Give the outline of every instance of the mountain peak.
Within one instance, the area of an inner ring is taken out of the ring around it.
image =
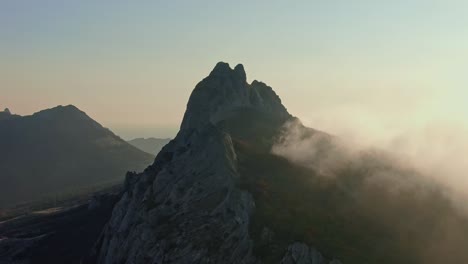
[[[218,62],[213,69],[210,74],[210,76],[215,77],[230,77],[238,80],[242,82],[246,82],[246,74],[243,65],[241,64],[236,65],[234,69],[232,69],[228,63],[224,62]]]
[[[70,111],[80,111],[81,113],[81,110],[75,106],[71,104],[67,105],[64,105],[66,106],[60,105],[58,105],[57,107],[51,108],[53,109]]]
[[[218,62],[213,69],[210,75],[217,74],[223,74],[228,73],[232,70],[229,64],[230,63],[222,62]]]
[[[181,129],[189,129],[198,128],[208,123],[214,124],[222,120],[231,112],[237,109],[250,108],[260,111],[278,115],[282,118],[289,116],[286,109],[281,103],[281,101],[272,88],[261,82],[255,81],[250,85],[246,81],[246,75],[243,64],[239,64],[233,69],[226,62],[218,62],[207,78],[197,84],[190,97],[181,127]]]
[[[73,105],[59,105],[52,108],[42,110],[33,114],[33,116],[43,119],[71,122],[82,121],[90,121],[95,124],[95,121],[90,118],[87,114],[79,109]]]
[[[235,66],[234,71],[237,76],[239,76],[239,78],[245,81],[246,81],[246,73],[242,64],[239,64]]]
[[[11,113],[9,109],[7,108],[4,109],[4,113],[5,113],[9,115],[11,115]]]
[[[85,113],[83,112],[75,106],[70,104],[71,105],[64,105],[66,106],[60,105],[58,105],[58,106],[43,110],[37,113]]]

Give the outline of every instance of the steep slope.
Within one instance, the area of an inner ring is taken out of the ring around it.
[[[218,63],[209,76],[198,84],[191,95],[179,133],[157,156],[155,162],[142,173],[127,175],[125,186],[126,191],[114,209],[112,217],[97,247],[97,262],[102,263],[255,263],[257,260],[252,251],[253,245],[249,229],[251,217],[255,207],[252,195],[238,186],[240,176],[237,167],[237,157],[228,128],[232,123],[228,124],[224,121],[243,114],[256,115],[261,119],[272,121],[277,128],[288,119],[292,118],[283,107],[279,98],[271,88],[260,82],[248,84],[242,65],[238,65],[232,70],[227,63]],[[284,258],[286,264],[290,258],[311,257],[303,251],[302,243],[291,247],[292,253]],[[254,126],[249,125],[243,128],[237,126],[239,134],[252,138],[255,133]],[[314,250],[305,247],[308,253],[313,253],[324,261],[312,263],[325,263],[324,259]],[[270,141],[269,133],[262,140]]]
[[[62,193],[73,192],[76,188],[87,187],[108,182],[120,181],[127,170],[141,170],[151,163],[152,156],[133,147],[93,120],[74,106],[68,106],[61,106],[41,111],[30,116],[18,117],[0,121],[0,195],[0,207]]]
[[[467,263],[468,255],[465,250],[468,240],[465,235],[468,231],[468,219],[443,195],[443,189],[424,179],[416,172],[399,164],[384,153],[376,151],[365,151],[350,154],[342,150],[339,140],[323,132],[304,127],[298,120],[290,115],[272,89],[263,83],[255,81],[248,85],[242,64],[232,69],[225,63],[218,63],[209,76],[197,84],[189,100],[179,133],[157,156],[154,163],[141,174],[127,174],[123,198],[115,206],[113,214],[96,247],[95,258],[98,263],[335,263],[371,263]],[[288,126],[294,124],[301,140],[314,138],[314,159],[297,161],[278,152],[276,147],[291,144],[287,139]]]
[[[147,153],[154,155],[155,155],[172,139],[166,138],[154,138],[150,137],[152,138],[136,138],[132,140],[126,141],[130,144]]]

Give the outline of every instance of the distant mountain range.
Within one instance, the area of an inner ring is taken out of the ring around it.
[[[144,152],[129,144],[98,123],[74,106],[59,106],[38,112],[30,116],[24,116],[12,115],[8,109],[0,113],[0,208],[61,193],[72,192],[78,188],[89,187],[93,185],[122,181],[127,171],[140,171],[152,162],[154,156]]]
[[[127,141],[127,142],[145,152],[150,154],[155,155],[172,139],[168,138],[156,138],[150,137],[152,138],[136,138],[132,140]]]

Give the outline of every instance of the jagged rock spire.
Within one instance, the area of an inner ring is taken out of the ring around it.
[[[244,81],[245,83],[246,81],[246,74],[244,68],[242,64],[239,64],[235,66],[234,70],[235,74],[239,77],[239,79]]]
[[[218,62],[213,69],[210,74],[209,77],[227,77],[237,81],[246,83],[246,74],[243,65],[241,64],[236,65],[234,69],[231,69],[230,65],[228,63],[222,62]]]
[[[274,91],[264,83],[256,81],[249,85],[246,80],[246,74],[243,65],[239,64],[233,69],[226,62],[218,62],[209,75],[196,86],[190,97],[181,127],[182,130],[199,128],[209,123],[216,123],[216,121],[221,119],[229,112],[237,108],[256,108],[261,111],[266,111],[276,113],[280,116],[289,116],[286,109],[281,103],[281,101]]]

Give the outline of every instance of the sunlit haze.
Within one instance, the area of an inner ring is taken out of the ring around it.
[[[399,133],[432,125],[441,121],[462,126],[468,125],[468,108],[466,104],[468,80],[464,72],[468,67],[468,19],[465,14],[468,6],[464,1],[303,1],[239,1],[224,3],[217,1],[140,1],[136,4],[125,1],[6,1],[0,2],[0,108],[8,107],[12,112],[25,115],[58,105],[73,104],[124,138],[175,136],[191,91],[198,81],[209,73],[218,61],[244,64],[249,82],[258,79],[273,87],[291,113],[301,118],[306,125],[340,134],[352,127],[371,132],[377,141],[382,133]]]

